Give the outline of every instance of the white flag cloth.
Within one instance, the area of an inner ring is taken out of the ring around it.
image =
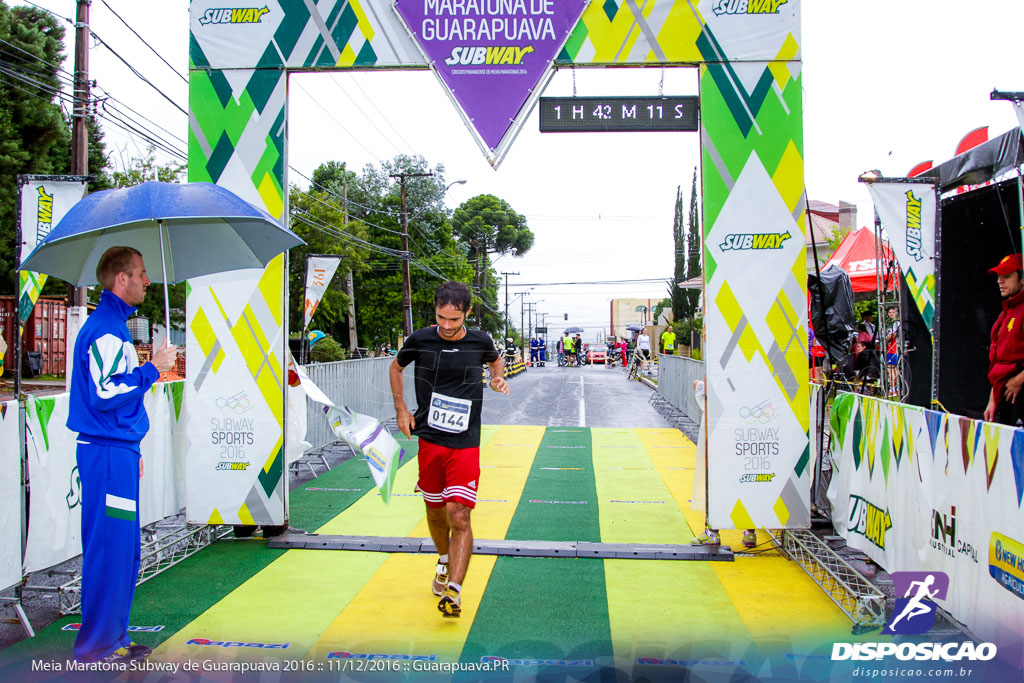
[[[374,418],[351,411],[347,406],[326,409],[327,418],[334,433],[356,451],[364,455],[383,502],[388,503],[396,472],[404,456],[404,451],[387,429]]]
[[[936,205],[936,186],[925,183],[875,182],[867,185],[871,196],[894,253],[907,282],[908,287],[928,329],[932,331],[935,303],[935,287],[934,264]]]
[[[339,265],[341,258],[336,256],[310,256],[307,262],[306,287],[304,308],[303,331],[308,326],[319,304]]]
[[[354,412],[346,406],[337,407],[311,379],[293,359],[288,368],[296,373],[299,385],[310,399],[323,405],[323,410],[334,434],[345,442],[356,452],[364,456],[383,501],[388,504],[395,475],[404,455],[404,451],[390,433],[375,418]]]

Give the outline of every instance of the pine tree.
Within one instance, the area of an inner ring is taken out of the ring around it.
[[[686,243],[687,257],[686,280],[699,276],[702,272],[701,265],[701,246],[702,242],[699,215],[697,180],[697,170],[695,166],[692,183],[690,202],[688,227]],[[685,312],[687,318],[693,317],[697,311],[700,301],[701,289],[686,289],[685,294],[686,301]]]
[[[674,254],[675,261],[674,276],[674,281],[670,286],[670,293],[672,305],[673,320],[680,323],[687,315],[687,301],[684,290],[678,287],[679,283],[686,279],[687,267],[687,239],[683,215],[683,203],[681,186],[677,186],[677,195],[675,203],[673,226]]]

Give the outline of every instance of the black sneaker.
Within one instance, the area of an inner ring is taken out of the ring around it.
[[[437,607],[445,618],[459,618],[461,615],[461,598],[460,593],[449,587],[445,591],[441,597]]]
[[[111,664],[126,664],[130,662],[137,661],[144,659],[146,655],[134,655],[130,647],[121,647],[97,661],[104,663]],[[147,648],[150,652],[152,650]]]
[[[135,643],[134,641],[131,641],[128,648],[130,653],[134,659],[142,660],[146,658],[152,654],[153,650],[151,647],[144,645]]]

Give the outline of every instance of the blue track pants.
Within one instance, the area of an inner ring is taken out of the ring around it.
[[[140,562],[140,526],[138,509],[140,453],[128,448],[78,442],[77,461],[82,493],[82,537],[83,555],[81,603],[82,607],[81,628],[76,638],[73,652],[77,660],[94,662],[131,643],[127,630]]]

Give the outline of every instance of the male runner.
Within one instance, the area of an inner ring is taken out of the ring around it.
[[[415,433],[419,438],[419,490],[423,493],[429,527],[439,558],[431,588],[434,595],[441,597],[437,607],[443,616],[456,618],[461,615],[461,589],[472,551],[471,511],[475,506],[480,473],[479,454],[481,415],[483,393],[482,366],[486,363],[490,368],[490,388],[508,395],[509,388],[504,376],[504,363],[486,333],[465,328],[465,320],[471,309],[471,293],[464,284],[452,281],[442,284],[435,293],[435,314],[437,325],[417,330],[407,340],[390,367],[390,379],[399,430],[409,438]],[[411,415],[403,399],[403,369],[414,361],[415,368],[416,413]]]

